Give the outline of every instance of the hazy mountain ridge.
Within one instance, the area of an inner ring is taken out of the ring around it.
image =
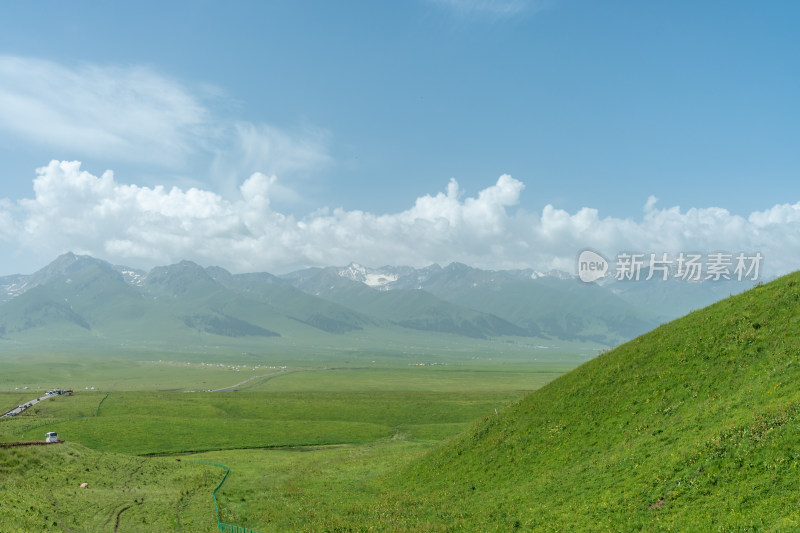
[[[660,323],[724,296],[729,286],[675,282],[584,284],[565,272],[542,273],[531,269],[496,271],[477,269],[461,263],[414,268],[407,266],[366,267],[353,262],[345,267],[309,268],[279,276],[267,273],[233,274],[220,267],[203,267],[187,260],[145,271],[110,264],[97,258],[66,253],[34,274],[0,277],[0,335],[5,337],[32,330],[59,335],[66,331],[105,336],[162,337],[178,342],[190,333],[228,337],[288,337],[355,332],[367,328],[392,327],[477,338],[512,336],[584,341],[614,345],[648,331]]]
[[[727,283],[709,282],[693,283],[673,279],[663,282],[659,280],[620,282],[610,279],[601,284],[585,284],[569,273],[556,270],[545,272],[527,269],[493,271],[474,268],[461,263],[452,263],[444,267],[437,264],[418,269],[409,266],[372,268],[353,263],[345,267],[310,268],[284,275],[280,278],[310,294],[348,305],[357,305],[351,300],[358,295],[362,300],[366,297],[381,298],[373,291],[364,291],[367,287],[384,292],[422,290],[449,304],[487,314],[516,328],[521,335],[595,342],[614,345],[643,333],[662,323],[751,287],[752,283]]]

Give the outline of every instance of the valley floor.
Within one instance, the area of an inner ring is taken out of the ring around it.
[[[57,431],[67,444],[48,447],[0,449],[1,531],[216,531],[211,493],[225,471],[198,462],[222,463],[232,471],[217,494],[221,521],[263,532],[346,528],[354,512],[366,511],[365,523],[380,519],[371,504],[386,491],[386,477],[464,430],[477,418],[502,411],[507,405],[563,373],[572,363],[372,366],[336,365],[320,368],[283,368],[273,365],[214,365],[194,362],[146,363],[159,371],[161,383],[173,375],[178,390],[113,390],[109,382],[125,379],[125,369],[144,367],[120,360],[121,373],[115,376],[109,361],[95,380],[96,390],[85,387],[73,395],[48,398],[15,417],[0,421],[0,442],[42,440],[46,431]],[[36,387],[0,393],[0,411],[37,397]],[[198,388],[191,380],[206,382]]]

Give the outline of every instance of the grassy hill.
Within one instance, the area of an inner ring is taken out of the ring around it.
[[[600,356],[538,390],[498,416],[485,417],[469,431],[388,481],[384,509],[388,519],[434,530],[694,530],[698,531],[797,530],[800,520],[800,274],[793,274],[679,319]]]

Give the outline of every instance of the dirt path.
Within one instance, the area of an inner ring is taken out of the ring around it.
[[[241,382],[228,387],[213,390],[210,392],[232,392],[235,388],[240,386],[253,380],[261,378],[266,376],[255,376],[245,380]]]
[[[276,376],[289,373],[289,372],[282,370],[275,373],[257,376],[254,376],[234,385],[213,390],[209,392],[235,392],[236,388],[247,383],[257,379],[266,378],[270,379]]]

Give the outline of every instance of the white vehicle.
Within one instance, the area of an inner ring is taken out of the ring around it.
[[[50,443],[54,442],[58,442],[58,436],[57,432],[50,432],[46,433],[46,442]]]

